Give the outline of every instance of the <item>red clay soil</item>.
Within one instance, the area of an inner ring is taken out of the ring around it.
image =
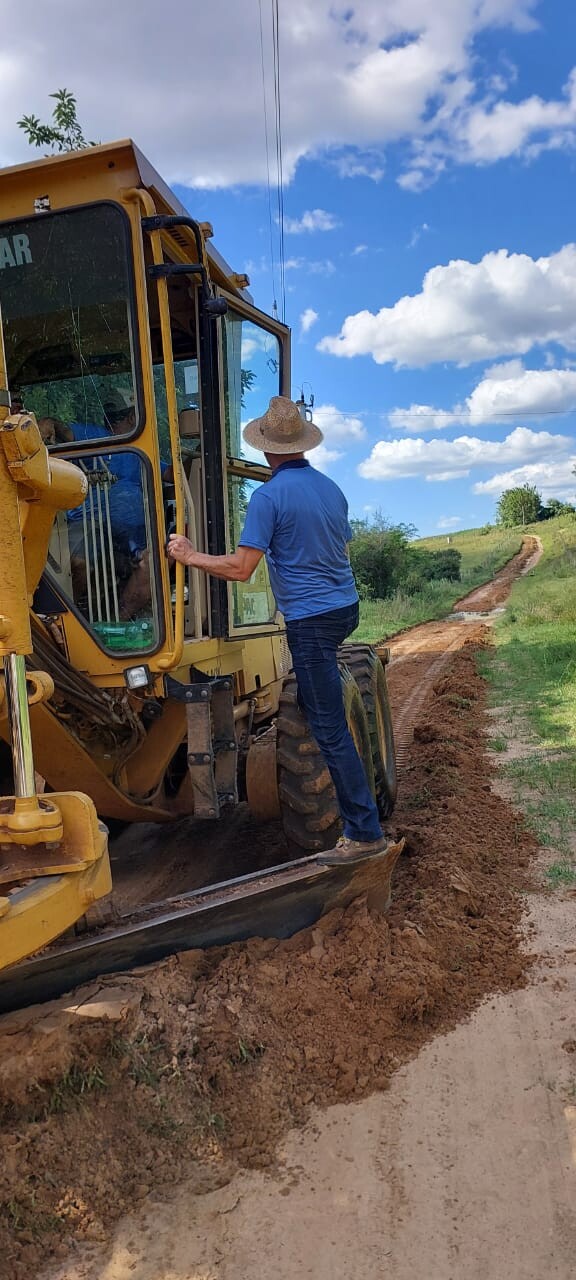
[[[452,1027],[488,994],[524,983],[527,960],[519,950],[520,893],[534,844],[511,809],[490,788],[491,767],[483,753],[484,687],[475,670],[475,645],[464,636],[420,710],[406,753],[393,831],[407,837],[406,850],[395,871],[392,907],[386,916],[368,910],[365,899],[325,917],[317,926],[285,942],[258,940],[204,952],[190,952],[129,976],[101,981],[115,1021],[66,1014],[64,1003],[38,1020],[24,1014],[0,1020],[0,1102],[5,1107],[0,1135],[0,1252],[4,1280],[31,1280],[53,1254],[66,1255],[78,1240],[105,1238],[112,1221],[157,1185],[192,1176],[196,1187],[207,1189],[227,1180],[237,1167],[271,1165],[278,1139],[290,1126],[303,1124],[313,1103],[323,1106],[385,1088],[393,1071],[433,1035]]]

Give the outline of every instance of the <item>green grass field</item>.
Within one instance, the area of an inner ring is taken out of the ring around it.
[[[576,523],[561,517],[529,528],[543,539],[544,555],[534,572],[515,583],[505,616],[494,628],[495,647],[480,655],[481,669],[492,685],[492,702],[505,710],[505,726],[492,745],[539,842],[552,851],[548,877],[551,884],[576,883]],[[505,761],[517,736],[524,745],[521,758]]]
[[[462,554],[461,582],[436,581],[429,583],[416,595],[407,595],[400,591],[388,600],[361,601],[360,624],[354,639],[373,643],[415,624],[444,617],[450,613],[456,600],[478,585],[489,580],[521,547],[522,531],[517,529],[507,530],[494,528],[484,535],[477,529],[451,535],[450,545]],[[414,546],[439,551],[448,545],[446,535],[415,541]]]

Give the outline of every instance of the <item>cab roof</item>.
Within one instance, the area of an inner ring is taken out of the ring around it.
[[[122,188],[140,186],[147,189],[154,200],[158,213],[191,217],[190,213],[132,140],[125,139],[80,150],[62,153],[0,169],[0,206],[3,220],[33,212],[33,199],[47,194],[51,178],[56,185],[58,196],[53,208],[87,203],[94,199],[97,188],[107,191],[108,196],[121,193]],[[235,279],[235,272],[211,242],[207,239],[206,248],[212,276],[217,283],[251,303],[253,299],[247,289],[239,286]]]

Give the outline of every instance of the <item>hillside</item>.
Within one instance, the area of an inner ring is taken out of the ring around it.
[[[413,625],[447,616],[458,599],[478,585],[489,580],[520,548],[524,531],[518,528],[508,530],[495,527],[486,532],[481,529],[468,530],[453,534],[416,540],[413,546],[433,551],[444,549],[447,545],[460,552],[462,559],[460,582],[434,581],[426,584],[417,594],[409,595],[400,590],[389,600],[362,601],[360,625],[355,638],[363,641],[374,642]]]
[[[572,885],[576,880],[574,858],[576,850],[576,662],[574,639],[576,620],[576,522],[562,517],[530,527],[541,539],[545,551],[533,573],[515,582],[507,611],[492,631],[496,647],[486,650],[480,666],[492,685],[497,728],[491,744],[515,799],[526,815],[527,822],[548,854],[546,876],[551,885]]]

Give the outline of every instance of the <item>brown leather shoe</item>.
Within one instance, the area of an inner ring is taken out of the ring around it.
[[[388,848],[388,838],[383,834],[380,839],[372,842],[356,841],[350,838],[343,836],[338,840],[336,846],[332,849],[321,852],[316,856],[319,864],[331,866],[338,866],[353,865],[383,854]]]

